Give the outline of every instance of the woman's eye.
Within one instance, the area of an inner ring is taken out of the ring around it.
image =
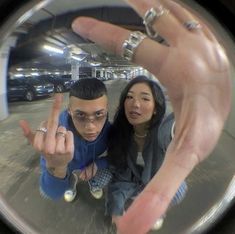
[[[150,101],[150,99],[148,98],[141,98],[145,101]]]
[[[132,99],[132,96],[128,95],[127,94],[126,99]]]

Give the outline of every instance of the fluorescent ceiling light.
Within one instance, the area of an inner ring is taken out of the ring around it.
[[[17,71],[23,71],[23,68],[16,68]]]
[[[43,48],[49,51],[56,53],[63,54],[64,53],[63,50],[49,45],[44,45]]]
[[[39,76],[39,73],[35,72],[31,73],[32,76]]]
[[[78,61],[82,61],[86,56],[78,56],[72,55],[71,58],[73,58],[73,59]]]
[[[92,66],[100,66],[102,64],[99,62],[94,62],[90,61],[89,64]]]
[[[18,77],[23,77],[23,74],[16,74],[13,76]]]

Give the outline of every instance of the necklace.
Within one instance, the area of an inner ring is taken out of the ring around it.
[[[135,131],[134,134],[137,138],[144,138],[148,135],[147,134],[146,132],[144,135],[138,135]]]

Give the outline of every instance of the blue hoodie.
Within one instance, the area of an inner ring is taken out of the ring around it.
[[[72,131],[74,135],[74,141],[75,147],[74,152],[74,156],[71,162],[69,163],[66,178],[62,179],[55,177],[48,172],[46,168],[46,162],[42,154],[41,156],[40,163],[42,173],[40,179],[40,187],[41,193],[45,196],[50,198],[54,200],[61,198],[66,190],[70,188],[69,179],[72,171],[79,169],[83,169],[87,166],[94,162],[95,162],[98,168],[99,169],[108,168],[108,163],[106,157],[103,156],[107,148],[107,142],[108,132],[110,128],[110,123],[106,120],[105,124],[100,134],[95,141],[89,142],[83,139],[78,135],[77,131],[74,126],[71,118],[67,110],[65,110],[60,114],[59,121],[59,125],[64,127],[68,130]]]

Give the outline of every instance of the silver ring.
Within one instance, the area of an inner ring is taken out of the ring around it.
[[[66,136],[66,134],[64,132],[58,131],[56,132],[56,136],[61,136],[65,138]]]
[[[152,8],[148,10],[147,11],[144,16],[143,19],[143,24],[145,25],[146,31],[149,37],[154,39],[155,38],[158,36],[158,32],[157,32],[153,29],[153,25],[156,19],[157,21],[162,15],[170,13],[169,12],[169,10],[165,9],[161,4],[160,6],[156,8]]]
[[[47,128],[43,127],[39,127],[41,128],[36,129],[36,131],[40,132],[44,133],[43,134],[47,132]]]
[[[195,29],[201,29],[202,27],[199,22],[192,20],[188,20],[190,21],[187,21],[183,24],[186,29],[190,31],[194,30]]]
[[[147,36],[144,34],[138,31],[135,31],[131,33],[128,39],[124,41],[122,48],[123,48],[123,52],[122,56],[129,61],[132,61],[135,50],[139,45]]]

